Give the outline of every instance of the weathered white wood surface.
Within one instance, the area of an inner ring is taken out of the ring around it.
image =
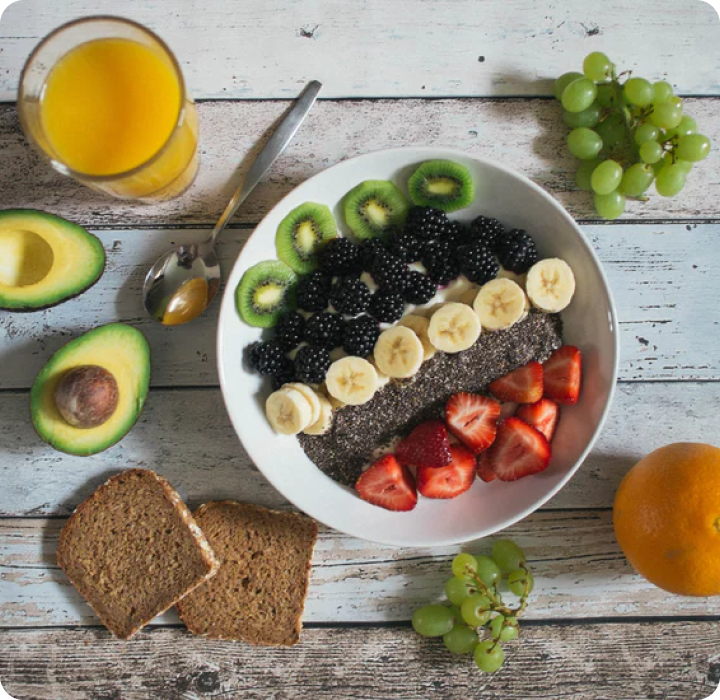
[[[203,3],[130,0],[122,4],[122,15],[148,25],[162,36],[177,54],[192,93],[198,98],[287,98],[295,95],[302,84],[313,78],[323,81],[325,97],[385,97],[550,94],[552,79],[567,71],[577,70],[588,51],[603,50],[621,65],[651,79],[670,78],[682,94],[719,93],[717,47],[720,43],[720,25],[715,10],[699,0],[655,0],[650,11],[645,4],[613,0],[600,4],[579,0],[533,4],[522,0],[483,2],[476,0],[444,0],[440,2],[364,0],[348,3],[336,0],[246,2],[242,0],[207,0]],[[22,63],[41,37],[64,22],[85,15],[118,14],[118,4],[110,0],[65,0],[59,4],[36,0],[22,0],[8,7],[0,23],[1,65],[0,100],[13,100]]]
[[[28,394],[0,393],[0,516],[67,515],[112,473],[131,467],[151,468],[163,474],[194,507],[208,500],[230,498],[276,507],[289,506],[251,463],[228,421],[219,389],[152,390],[139,422],[119,444],[94,457],[75,457],[54,451],[36,437],[28,417]],[[554,509],[610,508],[618,484],[630,466],[653,449],[672,441],[713,441],[720,413],[720,383],[665,383],[619,384],[608,421],[595,447],[577,474],[547,506]]]
[[[408,628],[305,629],[300,645],[290,649],[268,649],[199,639],[182,630],[160,629],[142,632],[131,644],[110,640],[104,630],[31,630],[0,633],[0,641],[6,653],[0,655],[0,671],[6,691],[21,700],[121,700],[199,700],[203,698],[246,698],[250,700],[297,697],[336,700],[340,698],[406,700],[489,698],[528,700],[571,698],[575,700],[702,700],[710,696],[720,680],[720,629],[716,623],[659,622],[603,625],[533,625],[522,629],[522,645],[507,644],[505,671],[492,675],[479,674],[471,659],[448,654],[439,640],[421,639]]]
[[[499,162],[526,175],[553,194],[577,219],[597,219],[589,194],[575,190],[574,175],[577,163],[564,146],[567,130],[561,122],[561,107],[556,100],[471,99],[457,100],[322,101],[316,105],[291,144],[233,219],[238,223],[255,223],[296,185],[333,164],[356,155],[404,145],[444,146]],[[14,105],[0,106],[0,207],[30,207],[46,209],[88,226],[135,227],[214,224],[236,186],[238,165],[248,168],[247,155],[257,150],[257,139],[270,128],[289,104],[283,101],[246,101],[242,102],[210,102],[199,105],[201,165],[197,180],[183,197],[155,206],[112,200],[56,173],[28,146],[20,129]],[[694,168],[682,193],[673,199],[652,194],[649,202],[629,202],[626,218],[647,220],[720,218],[720,148],[715,147],[707,159]],[[701,132],[720,144],[720,100],[716,98],[687,99],[685,111],[696,118]]]

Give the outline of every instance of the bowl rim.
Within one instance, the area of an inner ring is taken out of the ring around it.
[[[613,402],[618,380],[620,345],[617,311],[609,282],[601,263],[587,237],[575,220],[559,202],[543,188],[524,175],[493,160],[448,147],[415,145],[375,150],[341,160],[297,184],[267,211],[248,238],[234,262],[227,280],[231,277],[250,239],[262,225],[266,219],[302,186],[321,177],[327,177],[328,173],[352,161],[371,160],[379,156],[410,151],[421,151],[424,155],[419,159],[436,158],[450,159],[454,157],[474,160],[486,166],[497,169],[518,180],[541,196],[574,230],[582,246],[596,268],[603,285],[610,313],[610,326],[613,340],[612,345],[613,350],[611,384],[599,421],[590,439],[571,469],[546,493],[531,506],[500,522],[494,527],[478,531],[470,538],[450,537],[409,542],[391,537],[367,537],[356,531],[342,530],[326,522],[322,514],[301,508],[283,487],[282,480],[267,474],[253,456],[255,450],[245,445],[236,426],[225,395],[227,384],[221,354],[225,334],[224,327],[220,322],[227,295],[235,296],[227,282],[223,291],[216,335],[216,360],[221,393],[233,429],[246,452],[265,479],[293,506],[332,530],[366,541],[392,546],[413,547],[437,547],[457,545],[491,536],[523,520],[543,506],[565,486],[582,465],[599,437],[605,424]]]

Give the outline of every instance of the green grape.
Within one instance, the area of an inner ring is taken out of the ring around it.
[[[575,72],[568,72],[556,79],[553,89],[554,95],[556,99],[560,100],[564,89],[572,82],[584,77],[583,73]]]
[[[656,141],[647,141],[640,146],[639,153],[640,158],[644,163],[653,164],[658,162],[662,158],[664,151],[662,145]]]
[[[601,108],[597,102],[593,102],[588,108],[580,112],[575,112],[563,111],[563,122],[570,128],[586,127],[590,128],[596,126],[600,120]]]
[[[495,561],[489,557],[482,555],[476,556],[477,564],[477,574],[481,581],[489,588],[495,585],[501,578],[501,571]]]
[[[652,84],[648,81],[642,78],[636,77],[632,77],[625,82],[623,90],[624,95],[628,102],[639,107],[644,107],[652,103],[654,99],[654,89]]]
[[[657,141],[660,135],[660,129],[652,123],[646,122],[641,122],[636,128],[634,134],[634,141],[639,146],[648,141]]]
[[[595,158],[603,146],[602,138],[594,131],[585,127],[581,127],[573,130],[569,133],[566,140],[568,148],[572,155],[582,160],[587,160]]]
[[[653,84],[654,97],[653,98],[653,103],[659,103],[665,101],[673,95],[673,88],[667,81],[658,81]]]
[[[594,82],[586,78],[580,78],[570,83],[564,90],[562,94],[561,101],[563,108],[570,112],[580,112],[588,108],[594,102],[597,95],[597,88]]]
[[[688,134],[679,137],[677,146],[675,150],[675,156],[680,159],[692,162],[697,162],[706,158],[710,151],[711,146],[710,141],[706,136],[699,134]]]
[[[653,169],[656,177],[661,170],[673,162],[672,154],[668,152],[665,152],[661,159],[657,162],[652,164]]]
[[[581,162],[575,174],[575,182],[578,188],[584,191],[592,191],[591,180],[592,173],[599,164],[603,162],[602,159],[597,158]]]
[[[685,170],[675,164],[669,164],[662,168],[656,177],[655,184],[658,194],[665,197],[671,197],[677,195],[685,185],[687,174]]]
[[[460,610],[459,606],[455,605],[451,605],[449,608],[453,615],[456,622],[460,623],[465,624]]]
[[[512,541],[505,539],[500,539],[493,544],[492,551],[492,557],[501,570],[503,574],[508,574],[524,565],[526,560],[525,554],[521,548]]]
[[[511,641],[517,638],[519,634],[519,626],[516,617],[506,617],[502,615],[497,615],[490,623],[488,627],[494,640],[498,639],[502,642],[506,642]]]
[[[609,58],[604,53],[598,52],[592,52],[585,57],[583,64],[583,71],[586,77],[595,82],[603,82],[612,78],[612,71],[613,65]]]
[[[627,196],[639,196],[645,192],[653,181],[655,176],[653,168],[650,165],[642,163],[635,163],[627,169],[623,175],[619,188],[621,192]]]
[[[457,624],[448,632],[443,637],[443,641],[447,649],[451,652],[457,654],[464,654],[472,652],[479,642],[476,631],[463,624]]]
[[[683,111],[683,103],[682,99],[678,96],[673,95],[668,98],[665,102],[673,106],[681,112]]]
[[[479,626],[485,624],[490,618],[490,599],[480,594],[473,594],[464,601],[461,606],[461,612],[464,622],[473,626]]]
[[[591,186],[593,191],[599,194],[608,194],[616,189],[619,185],[623,176],[623,169],[615,160],[606,160],[595,168],[591,176]]]
[[[453,559],[452,566],[452,571],[454,576],[459,579],[473,578],[474,575],[477,569],[477,563],[475,559],[472,555],[465,553],[460,553]]]
[[[674,162],[675,165],[682,170],[687,174],[692,170],[693,164],[692,162],[676,158]]]
[[[440,605],[428,605],[418,609],[413,613],[412,620],[413,629],[419,634],[423,636],[430,637],[442,636],[448,632],[453,628],[454,618],[452,611],[447,607]]]
[[[597,85],[597,101],[600,106],[604,108],[608,108],[614,105],[617,100],[618,96],[616,85],[612,83],[603,84]]]
[[[446,582],[444,588],[445,593],[449,601],[455,605],[461,605],[467,597],[476,591],[476,589],[471,581],[467,579],[463,580],[453,577]]]
[[[623,194],[617,190],[606,195],[594,194],[594,205],[596,210],[599,215],[606,219],[611,220],[618,218],[624,212],[626,200]]]
[[[520,569],[509,574],[508,579],[508,585],[512,593],[520,597],[524,594],[526,583],[528,584],[528,593],[532,592],[534,585],[534,578],[531,572]]]
[[[668,101],[658,103],[654,103],[653,111],[650,115],[651,122],[662,129],[672,129],[679,125],[682,115],[682,109],[678,109],[676,105]]]
[[[612,115],[599,123],[595,130],[600,137],[604,147],[611,148],[621,142],[626,138],[626,129],[624,125],[624,121],[620,115]]]
[[[686,115],[683,115],[677,127],[664,131],[663,140],[667,140],[686,135],[695,134],[697,129],[697,125],[694,119]]]
[[[474,661],[480,670],[487,673],[493,673],[500,669],[504,662],[504,653],[500,644],[490,640],[485,640],[476,646],[474,652]]]

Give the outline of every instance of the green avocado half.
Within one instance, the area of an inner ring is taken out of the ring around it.
[[[40,437],[58,450],[71,454],[85,456],[103,451],[123,438],[133,426],[140,415],[148,393],[150,374],[150,351],[148,343],[141,332],[127,324],[115,323],[96,328],[71,341],[58,350],[45,365],[36,378],[31,391],[31,415],[33,424]],[[118,404],[116,410],[104,424],[91,428],[77,428],[66,422],[57,409],[54,396],[57,384],[67,372],[84,365],[94,365],[102,367],[113,375],[118,386]]]
[[[93,285],[102,275],[105,265],[105,253],[101,242],[82,227],[54,215],[31,209],[12,209],[0,211],[0,309],[19,311],[30,311],[48,308],[80,294]]]

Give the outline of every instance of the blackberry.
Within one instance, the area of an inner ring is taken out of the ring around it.
[[[330,278],[322,272],[316,272],[301,278],[297,285],[296,292],[296,296],[297,304],[299,308],[309,312],[315,312],[324,310],[328,305],[328,301],[330,286]]]
[[[321,384],[324,380],[331,363],[328,351],[323,348],[319,348],[311,345],[307,345],[300,348],[294,360],[294,367],[296,378],[301,382],[308,384]]]
[[[271,376],[271,382],[273,391],[277,391],[285,384],[296,381],[295,371],[293,362],[287,358],[285,358],[282,367],[275,373]]]
[[[427,266],[427,275],[437,286],[446,286],[460,275],[460,264],[454,256],[447,259],[440,259]]]
[[[385,253],[376,256],[370,273],[376,283],[386,291],[394,293],[401,293],[406,287],[409,272],[406,264],[396,256],[390,253]]]
[[[409,231],[405,230],[396,233],[392,238],[389,245],[391,252],[401,260],[408,264],[419,260],[422,250],[422,242],[416,238]]]
[[[281,347],[274,341],[256,343],[249,348],[249,362],[251,369],[264,376],[271,376],[279,372],[283,366],[283,361],[287,359]]]
[[[413,304],[423,304],[428,302],[435,295],[437,288],[436,284],[428,277],[417,271],[410,271],[408,278],[408,282],[404,292],[404,298],[406,302]]]
[[[340,313],[351,315],[356,315],[366,311],[370,302],[371,294],[367,286],[360,279],[353,277],[343,277],[337,279],[332,285],[330,292],[330,302],[335,310]]]
[[[533,265],[538,261],[538,253],[533,239],[525,230],[519,229],[513,229],[505,234],[498,241],[496,250],[500,263],[504,268],[517,274],[523,274]]]
[[[327,312],[314,314],[305,324],[305,340],[311,345],[331,350],[342,345],[345,324],[341,316],[338,314]]]
[[[359,248],[347,238],[338,237],[327,242],[322,249],[319,256],[320,262],[320,269],[324,272],[332,276],[340,276],[352,274],[360,272],[360,264]]]
[[[436,238],[442,234],[448,222],[447,216],[443,211],[429,207],[416,206],[411,208],[408,213],[405,225],[405,231],[414,237],[423,240],[428,240]]]
[[[458,221],[449,221],[444,230],[444,237],[455,246],[460,246],[469,242],[469,230]]]
[[[496,219],[482,216],[479,216],[472,221],[470,229],[470,237],[471,241],[481,243],[494,252],[497,252],[497,245],[499,241],[505,234],[505,230],[502,224]]]
[[[471,244],[460,246],[457,252],[457,259],[459,263],[461,272],[472,282],[482,285],[496,277],[499,270],[499,265],[492,251],[482,243],[476,242]]]
[[[378,322],[369,316],[362,315],[347,322],[345,329],[343,340],[343,348],[350,355],[365,358],[372,354],[375,344],[380,333]]]
[[[292,311],[280,317],[275,328],[275,340],[282,349],[288,351],[293,349],[299,345],[303,338],[305,323],[304,317],[296,311]]]
[[[369,272],[376,255],[386,251],[385,245],[380,238],[372,238],[363,241],[359,247],[359,257],[362,270]]]
[[[380,289],[374,294],[370,303],[369,314],[379,322],[392,323],[399,320],[402,316],[404,311],[404,304],[403,297],[399,294],[392,293],[386,290]]]

